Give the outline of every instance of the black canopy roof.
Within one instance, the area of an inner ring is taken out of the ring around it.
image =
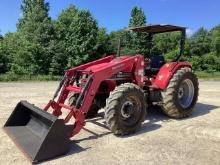
[[[180,31],[185,31],[185,29],[187,28],[173,25],[161,25],[157,24],[159,25],[152,25],[144,26],[136,27],[132,27],[125,30],[128,31],[140,32],[145,33],[154,33],[152,34],[161,33],[167,32]]]

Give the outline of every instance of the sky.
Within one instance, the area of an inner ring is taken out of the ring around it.
[[[187,32],[189,36],[190,35],[195,32],[198,28],[203,27],[209,30],[214,26],[220,23],[220,0],[47,0],[50,4],[50,10],[49,15],[54,19],[66,8],[71,4],[75,5],[80,9],[86,9],[90,10],[94,17],[97,21],[100,27],[105,27],[109,32],[117,30],[123,28],[127,27],[129,22],[130,14],[131,9],[135,6],[141,7],[144,11],[147,18],[147,23],[152,24],[173,24],[181,26],[184,26],[188,28]],[[0,9],[0,34],[4,34],[8,32],[12,32],[16,31],[16,24],[18,20],[22,15],[20,9],[20,5],[22,0],[1,0]]]

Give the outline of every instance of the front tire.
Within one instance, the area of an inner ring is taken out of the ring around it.
[[[198,98],[198,89],[199,91],[198,84],[198,80],[196,76],[189,67],[185,67],[178,70],[177,71],[173,76],[170,81],[167,87],[163,92],[162,90],[162,101],[163,103],[162,108],[165,114],[166,114],[170,117],[175,118],[182,118],[187,117],[191,114],[196,103]]]
[[[144,121],[146,113],[146,100],[144,94],[144,93],[141,88],[134,84],[130,83],[126,83],[114,88],[116,89],[112,92],[111,92],[109,97],[106,101],[105,114],[106,123],[110,130],[116,135],[126,135],[134,132],[140,127],[142,122]]]

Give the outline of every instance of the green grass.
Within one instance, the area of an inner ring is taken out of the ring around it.
[[[210,80],[220,80],[220,72],[210,72],[200,71],[196,71],[195,73],[198,77],[199,79]]]
[[[47,75],[24,75],[8,74],[0,74],[0,82],[4,82],[17,81],[57,81],[61,79],[61,76]]]
[[[19,75],[8,73],[10,74],[0,74],[0,82],[4,82],[17,81],[57,81],[61,79],[61,76],[47,75]],[[199,79],[210,80],[220,80],[220,72],[207,72],[201,71],[197,71],[195,72]]]

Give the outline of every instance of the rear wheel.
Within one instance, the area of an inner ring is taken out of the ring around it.
[[[169,83],[167,88],[163,91],[162,92],[162,98],[163,104],[162,108],[165,113],[169,116],[173,118],[183,118],[189,116],[193,110],[198,98],[198,80],[196,76],[192,71],[191,68],[185,67],[180,69],[173,75],[173,76]]]
[[[106,123],[109,128],[114,134],[118,135],[122,135],[129,134],[134,132],[140,127],[142,122],[144,121],[146,113],[146,100],[144,94],[144,93],[141,88],[134,84],[130,83],[126,83],[114,88],[116,89],[112,92],[111,92],[109,97],[106,101],[105,114]]]

